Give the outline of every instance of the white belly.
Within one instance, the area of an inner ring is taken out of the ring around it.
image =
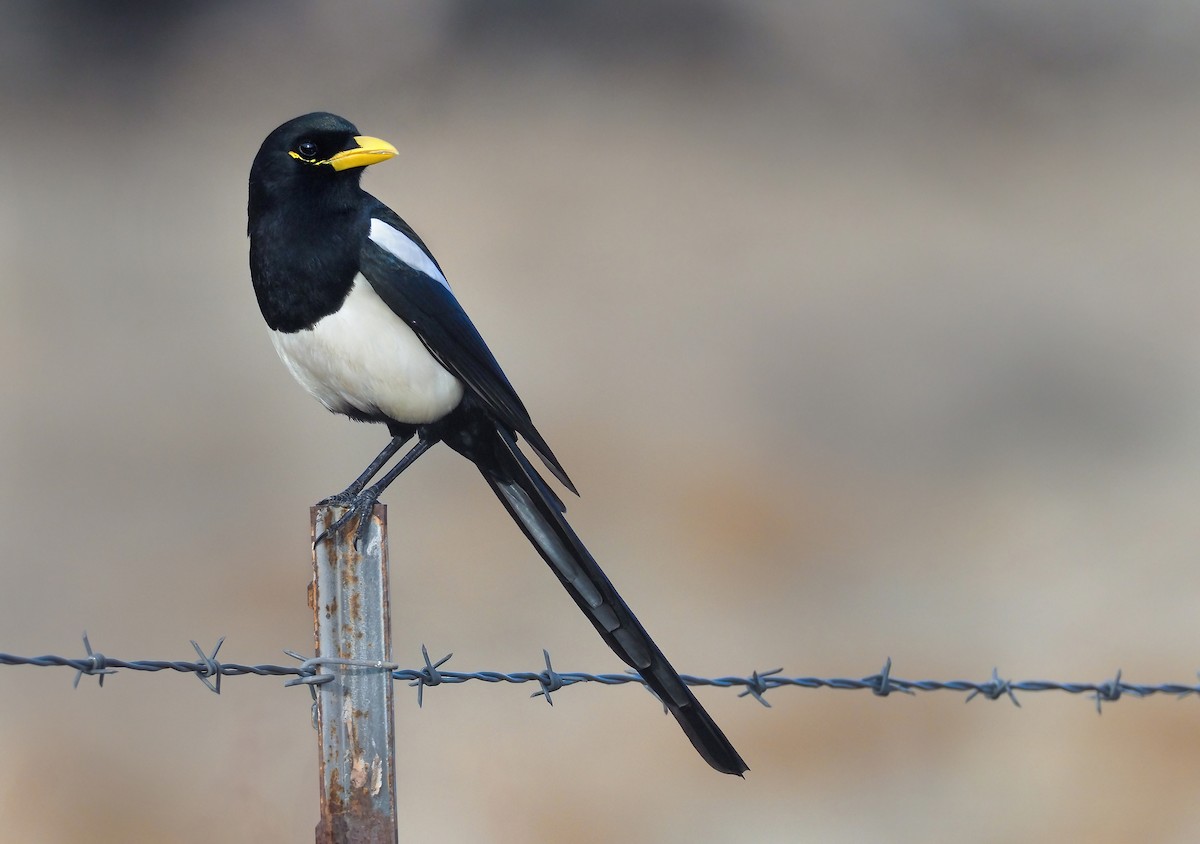
[[[340,309],[317,323],[312,329],[288,334],[272,331],[274,347],[294,377],[327,408],[338,413],[353,409],[369,415],[379,413],[402,423],[423,424],[439,420],[456,407],[463,397],[463,384],[437,362],[416,335],[376,294],[368,281],[361,274],[355,277],[354,287]]]

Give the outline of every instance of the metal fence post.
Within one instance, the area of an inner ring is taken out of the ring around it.
[[[315,686],[321,789],[320,821],[316,829],[316,844],[396,844],[398,831],[395,803],[395,757],[392,679],[387,667],[324,666],[321,673],[332,673],[334,680]],[[386,522],[386,506],[376,505],[361,554],[354,546],[355,521],[338,535],[323,540],[313,550],[314,574],[308,601],[314,612],[317,656],[391,663]],[[346,511],[336,507],[311,507],[312,537]]]

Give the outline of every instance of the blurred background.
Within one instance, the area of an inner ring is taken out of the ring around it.
[[[264,135],[307,110],[333,110],[400,147],[401,157],[366,173],[365,184],[421,232],[584,496],[568,504],[574,525],[680,670],[710,676],[783,667],[788,675],[865,677],[891,655],[900,678],[1103,680],[1196,682],[1200,543],[1200,190],[1200,8],[1167,0],[848,0],[798,3],[664,0],[180,3],[7,2],[0,36],[0,525],[8,543],[0,569],[0,652],[80,656],[84,628],[98,651],[125,658],[192,659],[191,638],[240,663],[287,662],[282,649],[310,650],[308,505],[347,484],[385,442],[386,432],[328,415],[291,380],[273,352],[248,280],[245,217],[246,173]],[[1125,699],[1097,713],[1086,697],[1023,695],[1021,709],[1003,701],[787,689],[770,694],[771,710],[723,689],[698,692],[753,769],[744,782],[713,774],[641,689],[567,688],[551,710],[522,688],[473,685],[396,693],[402,840],[462,842],[759,841],[1197,841],[1200,828],[1192,778],[1200,740],[1197,700]],[[72,690],[69,669],[0,669],[0,839],[17,842],[309,841],[317,819],[317,758],[307,693],[268,678],[227,678],[219,698],[186,675],[125,673]],[[458,670],[538,670],[545,646],[560,670],[622,670],[468,464],[440,448],[389,490],[395,659],[416,667],[422,642]]]

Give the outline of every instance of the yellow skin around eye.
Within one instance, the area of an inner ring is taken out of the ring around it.
[[[366,166],[384,161],[397,155],[398,151],[393,145],[381,139],[369,136],[356,136],[354,141],[358,144],[356,148],[339,152],[327,159],[321,160],[312,160],[305,158],[295,151],[288,151],[289,156],[308,164],[319,165],[329,165],[338,171]]]

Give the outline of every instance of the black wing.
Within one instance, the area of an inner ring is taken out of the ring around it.
[[[525,439],[558,480],[573,492],[578,492],[563,468],[533,424],[528,412],[479,333],[447,285],[368,237],[364,242],[360,265],[363,274],[383,301],[410,326],[437,360],[464,383],[496,420]],[[370,215],[399,232],[415,244],[441,273],[435,259],[414,231],[394,212],[377,202]]]

